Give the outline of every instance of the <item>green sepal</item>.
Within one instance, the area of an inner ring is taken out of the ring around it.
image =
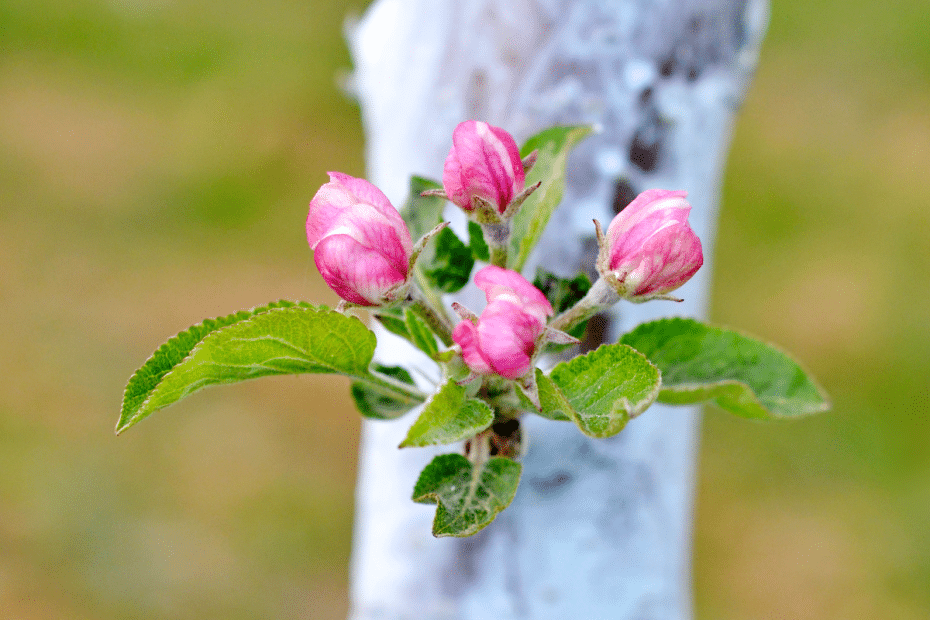
[[[469,241],[469,247],[471,248],[474,259],[486,262],[490,261],[490,249],[484,238],[484,234],[481,225],[469,219],[468,225]]]
[[[338,373],[369,383],[414,405],[423,401],[417,390],[369,372],[375,345],[375,335],[357,319],[320,307],[290,302],[277,302],[268,306],[206,321],[179,334],[162,346],[133,376],[128,383],[116,432],[120,433],[152,413],[169,405],[206,386],[230,383],[270,375],[313,373]]]
[[[435,247],[429,256],[421,256],[418,266],[423,265],[423,273],[431,286],[444,293],[453,293],[459,291],[468,283],[474,263],[474,257],[471,249],[463,243],[451,229],[447,227],[440,232],[435,241]]]
[[[670,318],[642,324],[622,337],[621,341],[639,350],[661,369],[663,385],[658,400],[664,403],[682,405],[710,402],[738,416],[754,419],[775,419],[794,418],[828,410],[830,406],[827,396],[797,362],[780,350],[759,340],[731,330],[704,324],[692,319]]]
[[[547,129],[531,137],[523,146],[520,153],[523,158],[536,149],[538,152],[537,160],[526,179],[526,187],[541,181],[541,186],[527,198],[515,215],[511,223],[511,234],[508,258],[508,267],[517,271],[521,270],[535,245],[537,244],[553,213],[561,201],[564,193],[566,164],[568,156],[573,147],[594,130],[589,126],[562,126]]]
[[[393,395],[361,381],[354,381],[351,385],[350,392],[356,407],[364,417],[376,420],[391,420],[402,416],[416,406],[405,399],[399,399]],[[374,369],[381,374],[415,387],[413,379],[407,370],[398,366],[386,366],[379,364],[375,364]]]
[[[435,503],[437,507],[432,530],[435,537],[464,537],[474,534],[492,522],[497,515],[512,502],[518,486],[522,468],[521,464],[508,458],[493,457],[478,466],[474,465],[464,456],[457,454],[448,454],[435,457],[420,474],[413,492],[413,501],[420,503]]]
[[[630,419],[640,414],[653,403],[659,393],[661,381],[659,370],[643,355],[625,344],[610,344],[556,365],[548,376],[537,374],[543,416],[551,419],[570,418],[585,435],[602,438],[618,434]]]
[[[399,447],[418,447],[449,444],[472,437],[489,427],[494,419],[494,412],[483,400],[468,398],[465,388],[450,380],[428,400],[421,414],[411,427],[406,437]]]

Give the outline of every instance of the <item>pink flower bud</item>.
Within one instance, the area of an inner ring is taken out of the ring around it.
[[[306,226],[308,243],[314,251],[314,260],[324,280],[344,300],[360,305],[373,306],[393,301],[392,294],[407,281],[410,259],[413,248],[410,234],[402,218],[383,193],[368,181],[337,172],[330,172],[330,182],[323,185],[311,201]]]
[[[514,198],[523,191],[525,184],[525,174],[517,146],[512,136],[504,130],[484,122],[471,120],[460,123],[453,132],[453,145],[445,162],[443,178],[444,191],[450,201],[469,212],[475,209],[474,197],[484,199],[502,213]]]
[[[486,292],[488,304],[475,324],[466,318],[453,329],[452,339],[462,348],[463,358],[470,369],[476,374],[497,374],[511,380],[526,375],[532,368],[538,338],[545,332],[546,318],[554,313],[551,305],[542,293],[516,272],[489,265],[475,275],[476,285]]]
[[[599,258],[599,269],[608,271],[620,294],[631,301],[643,301],[664,295],[680,287],[692,277],[704,263],[700,241],[689,225],[687,219],[692,206],[685,200],[687,193],[683,191],[647,190],[639,195],[613,219],[608,228],[605,237],[606,256]]]

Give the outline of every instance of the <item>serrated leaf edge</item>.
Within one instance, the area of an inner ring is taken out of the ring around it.
[[[769,414],[769,418],[760,418],[756,417],[752,419],[766,419],[789,420],[825,412],[832,408],[832,403],[827,393],[806,366],[783,348],[759,337],[738,328],[733,328],[723,324],[706,323],[692,317],[674,316],[669,316],[641,323],[621,336],[620,340],[640,327],[647,324],[681,322],[697,324],[706,328],[732,332],[745,338],[758,342],[780,354],[798,366],[815,389],[820,399],[821,403],[818,407],[797,416],[786,416],[773,413],[760,402],[756,393],[749,385],[736,379],[726,379],[709,383],[683,383],[671,385],[662,384],[659,399],[661,403],[661,391],[668,391],[672,393],[679,393],[683,390],[696,390],[695,386],[721,386],[729,384],[738,385],[744,387],[755,403]],[[713,402],[716,398],[699,401],[685,405],[677,403],[666,403],[678,406],[687,406]],[[729,412],[739,416],[740,414],[733,412]]]
[[[498,508],[489,512],[489,518],[486,522],[479,524],[474,524],[464,530],[460,530],[454,533],[439,529],[438,523],[440,506],[445,507],[437,492],[428,492],[412,498],[414,502],[426,504],[434,503],[436,507],[436,513],[433,520],[432,533],[434,537],[456,537],[461,538],[470,536],[485,528],[496,519],[497,515],[509,506],[515,497],[519,484],[519,479],[522,475],[522,466],[519,462],[503,457],[492,457],[487,461],[481,464],[481,469],[478,475],[472,475],[469,485],[469,491],[465,498],[473,498],[477,489],[478,483],[488,464],[496,460],[509,461],[514,462],[519,467],[518,474],[518,483],[514,488],[514,493]],[[462,456],[454,454],[440,455],[433,459],[445,456]],[[476,466],[469,461],[473,474]],[[433,464],[432,460],[427,467]]]
[[[285,310],[295,308],[319,312],[330,310],[324,306],[317,306],[304,301],[292,301],[283,299],[247,310],[242,310],[226,315],[206,319],[176,334],[157,348],[137,370],[133,373],[124,389],[120,418],[115,429],[116,435],[120,434],[147,416],[139,416],[138,412],[143,410],[158,386],[180,365],[195,353],[205,341],[215,334],[227,328],[260,315],[277,310]],[[136,413],[124,420],[127,395],[140,374],[152,361],[191,331],[210,322],[222,323],[235,317],[239,318],[212,329],[203,336],[188,352],[185,356],[159,377],[157,382],[148,392],[148,396],[137,406]]]

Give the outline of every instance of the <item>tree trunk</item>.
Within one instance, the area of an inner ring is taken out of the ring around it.
[[[766,0],[378,0],[352,34],[355,78],[368,138],[369,179],[384,190],[394,203],[402,205],[411,173],[438,179],[458,121],[482,119],[513,132],[518,142],[553,124],[596,124],[600,132],[582,142],[570,158],[567,192],[525,274],[539,265],[566,276],[591,267],[594,245],[592,217],[607,225],[617,210],[646,188],[686,189],[693,207],[691,223],[704,244],[705,267],[677,293],[685,303],[618,304],[604,326],[608,342],[640,322],[665,315],[705,316],[720,182],[732,120],[751,77],[767,18]],[[352,574],[353,620],[447,619],[684,620],[691,617],[690,560],[693,485],[698,429],[697,409],[655,406],[635,420],[615,438],[601,440],[584,437],[573,424],[524,416],[524,474],[514,502],[487,529],[468,539],[435,539],[429,534],[435,507],[414,504],[409,497],[419,472],[441,449],[396,449],[411,422],[364,423]],[[394,362],[413,354],[391,341],[379,339],[379,357]]]

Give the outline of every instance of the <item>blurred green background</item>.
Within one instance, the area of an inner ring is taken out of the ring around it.
[[[358,424],[342,381],[316,377],[268,379],[200,393],[116,439],[112,433],[126,379],[166,337],[202,319],[282,298],[335,301],[313,269],[303,230],[307,202],[331,169],[364,175],[359,111],[336,86],[351,64],[341,36],[344,18],[367,3],[343,1],[4,0],[0,5],[0,490],[0,618],[59,619],[344,618]],[[846,1],[774,0],[772,22],[756,80],[738,123],[727,174],[716,261],[713,318],[772,340],[800,357],[835,398],[833,413],[791,424],[755,425],[710,409],[705,419],[697,512],[695,573],[698,620],[930,618],[930,421],[927,356],[930,349],[930,42],[926,0]]]

